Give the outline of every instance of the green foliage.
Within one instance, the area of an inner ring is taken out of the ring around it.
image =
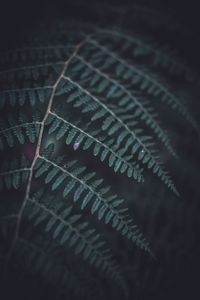
[[[8,102],[11,107],[18,106],[22,106],[26,103],[29,102],[31,106],[35,106],[35,105],[38,101],[42,103],[43,103],[48,99],[50,95],[50,91],[51,87],[47,87],[45,88],[41,87],[37,87],[35,88],[30,88],[7,90],[0,92],[1,102],[0,101],[1,109],[2,109]]]
[[[115,172],[127,173],[127,177],[132,177],[139,181],[143,180],[142,173],[139,166],[136,162],[130,163],[131,156],[125,155],[126,149],[118,149],[118,147],[113,147],[115,142],[114,139],[102,134],[102,130],[97,129],[91,130],[90,127],[90,123],[83,124],[81,128],[80,127],[79,122],[74,122],[72,123],[57,115],[55,112],[51,112],[46,124],[50,124],[49,130],[49,134],[56,133],[56,140],[60,140],[64,135],[66,139],[65,141],[67,145],[72,144],[75,151],[78,148],[83,148],[83,150],[87,150],[93,148],[93,156],[99,156],[102,162],[108,159],[109,166],[113,168]]]
[[[0,190],[1,190],[5,187],[8,189],[13,189],[11,188],[17,189],[24,183],[26,182],[29,174],[30,168],[30,164],[26,157],[22,155],[21,159],[15,159],[11,161],[4,161],[1,166],[0,173]]]
[[[7,146],[11,147],[15,147],[15,143],[16,141],[23,145],[25,142],[26,137],[28,139],[30,143],[35,143],[39,133],[39,128],[41,124],[40,121],[41,117],[39,112],[35,112],[32,116],[30,121],[29,117],[22,111],[19,112],[18,120],[17,120],[15,115],[11,114],[7,114],[7,118],[4,122],[3,118],[1,121],[0,140],[0,149],[2,150]]]
[[[137,35],[133,37],[119,31],[83,26],[80,33],[79,25],[63,24],[64,32],[68,34],[67,44],[63,45],[62,30],[57,30],[55,44],[50,44],[54,32],[40,33],[39,37],[44,43],[39,46],[33,42],[32,46],[9,51],[5,55],[5,61],[15,66],[0,71],[2,86],[0,93],[0,108],[2,115],[0,135],[0,149],[6,157],[0,168],[0,189],[23,189],[24,195],[20,194],[21,206],[16,216],[17,220],[11,245],[11,252],[16,250],[16,255],[28,257],[29,266],[36,272],[48,275],[50,281],[59,280],[63,287],[71,275],[60,259],[54,261],[54,243],[62,249],[72,248],[72,252],[100,271],[113,278],[127,295],[127,287],[123,275],[123,267],[116,262],[108,242],[101,231],[101,226],[118,233],[127,243],[131,242],[154,257],[151,247],[133,219],[128,203],[115,194],[114,189],[106,183],[106,177],[101,179],[101,170],[96,164],[108,169],[115,176],[124,177],[133,184],[142,184],[146,177],[156,175],[176,196],[180,195],[166,167],[163,152],[171,154],[173,159],[178,157],[171,142],[171,138],[161,122],[162,116],[158,103],[169,114],[181,114],[198,132],[198,125],[186,105],[168,85],[163,77],[155,72],[156,67],[176,76],[190,78],[182,65],[151,41],[145,41]],[[150,63],[144,66],[136,59],[148,57]],[[27,143],[34,153],[27,159]],[[22,223],[30,227],[26,232],[20,231]],[[14,151],[22,153],[21,159],[16,159]],[[9,161],[7,151],[9,147],[13,158]],[[56,279],[51,277],[51,271],[56,269]],[[88,162],[90,158],[93,162],[92,167]],[[7,217],[13,214],[12,207]],[[40,240],[44,235],[44,244]],[[40,232],[32,236],[33,232]]]
[[[46,222],[45,229],[46,232],[51,232],[52,238],[58,240],[61,245],[68,243],[69,247],[74,247],[75,254],[81,254],[84,259],[88,259],[90,263],[96,265],[96,267],[102,267],[106,271],[110,273],[113,278],[118,278],[119,274],[114,261],[112,260],[110,255],[109,250],[104,247],[105,242],[100,240],[100,236],[95,229],[89,229],[87,222],[80,223],[81,215],[79,214],[71,214],[72,206],[67,207],[64,201],[52,205],[52,197],[45,197],[45,203],[39,201],[44,195],[39,191],[32,197],[34,198],[29,198],[29,205],[27,208],[30,212],[27,216],[32,220],[34,220],[34,226],[35,226],[43,222]]]
[[[121,232],[122,234],[142,248],[151,253],[151,251],[148,244],[136,225],[134,225],[132,219],[128,218],[127,209],[120,205],[125,201],[123,199],[119,199],[116,195],[109,194],[110,188],[111,187],[102,185],[103,181],[102,179],[97,179],[95,172],[89,173],[85,172],[86,167],[80,167],[77,161],[63,162],[61,157],[57,158],[55,162],[41,155],[35,166],[36,171],[35,176],[37,178],[43,176],[46,184],[50,184],[52,191],[59,189],[60,192],[63,188],[62,194],[64,198],[70,194],[71,194],[75,203],[80,203],[81,211],[91,204],[90,210],[92,215],[96,213],[98,220],[104,220],[105,224],[112,223],[112,227]],[[64,164],[68,167],[63,167]]]

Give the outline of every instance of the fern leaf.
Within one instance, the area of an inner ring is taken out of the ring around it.
[[[57,73],[59,74],[63,67],[64,63],[65,62],[57,62],[55,63],[46,63],[37,65],[33,65],[22,67],[15,68],[8,70],[0,71],[0,77],[2,81],[4,80],[8,81],[25,80],[31,79],[37,81],[40,77],[41,76],[48,76],[49,70],[51,69]]]
[[[30,170],[30,165],[27,159],[23,154],[20,160],[15,159],[11,161],[4,161],[0,169],[0,190],[2,190],[4,186],[8,189],[13,189],[11,188],[18,189],[28,178],[28,177]]]
[[[4,106],[10,104],[11,107],[18,106],[16,105],[22,106],[29,101],[29,102],[32,107],[36,105],[35,104],[39,102],[43,103],[49,98],[51,86],[44,86],[46,87],[28,88],[21,89],[5,90],[0,92],[0,109],[4,108]]]
[[[131,240],[135,242],[142,248],[151,253],[148,242],[144,242],[139,238],[138,240],[137,237],[139,236],[138,231],[132,223],[131,219],[127,220],[127,216],[124,212],[120,213],[120,209],[119,207],[121,203],[117,197],[107,196],[108,191],[108,187],[98,187],[99,184],[101,185],[102,179],[98,184],[94,180],[95,173],[85,174],[85,168],[81,169],[76,166],[76,161],[72,161],[72,166],[68,165],[67,169],[60,165],[60,159],[59,164],[55,161],[51,161],[43,156],[41,156],[37,163],[35,167],[36,172],[35,175],[37,177],[44,176],[45,172],[47,174],[45,180],[51,183],[52,190],[54,190],[56,184],[56,188],[64,187],[63,193],[63,197],[66,197],[69,193],[73,194],[73,202],[80,202],[81,209],[85,209],[90,203],[90,210],[92,214],[98,214],[98,218],[108,222],[108,218],[107,215],[109,215],[109,221],[112,222],[112,226],[118,230],[122,232],[126,229],[126,236]],[[59,170],[58,176],[56,180],[54,179],[53,184],[48,177],[51,177],[52,172],[53,168]],[[112,216],[109,214],[112,213]]]
[[[108,56],[107,61],[105,57],[102,52],[101,54],[104,63],[102,65],[102,60],[100,65],[103,70],[112,63],[112,67],[116,69],[120,67],[121,76],[133,84],[137,84],[142,91],[146,91],[150,95],[154,95],[159,96],[162,101],[170,106],[173,110],[177,110],[181,114],[192,124],[195,129],[198,129],[197,123],[191,115],[185,105],[170,91],[166,85],[162,83],[154,76],[142,68],[138,68],[133,65],[134,64],[130,65],[123,59],[116,54],[108,50],[105,46],[101,46],[97,41],[90,42],[96,45],[101,51],[105,52]],[[119,62],[115,64],[115,61]],[[99,55],[98,58],[99,60]]]
[[[0,61],[1,65],[5,65],[8,66],[9,64],[16,65],[19,67],[23,66],[28,63],[40,62],[51,61],[53,62],[57,60],[62,61],[64,60],[70,55],[72,46],[62,45],[51,45],[53,46],[47,45],[49,46],[46,45],[42,46],[37,46],[18,48],[6,51],[7,52],[2,52],[0,57],[1,57]]]
[[[33,143],[35,142],[37,138],[39,133],[39,129],[41,124],[40,119],[40,115],[36,113],[35,114],[32,118],[31,122],[26,115],[24,113],[20,112],[18,117],[19,121],[18,122],[12,114],[8,115],[8,118],[5,123],[5,121],[1,120],[1,124],[0,137],[0,150],[3,150],[5,146],[5,142],[9,147],[14,147],[16,139],[20,144],[24,144],[26,136],[32,144]]]
[[[125,87],[126,86],[118,83],[118,87],[116,86],[111,88],[107,95],[108,98],[118,99],[120,100],[119,104],[123,104],[123,108],[129,110],[133,110],[135,116],[139,117],[144,120],[146,124],[152,128],[154,132],[157,136],[163,143],[172,155],[176,156],[174,149],[172,147],[168,137],[166,131],[162,129],[162,128],[157,120],[157,114],[153,110],[152,106],[146,100],[139,98],[132,93],[130,89]],[[89,42],[99,48],[100,52],[96,51],[94,55],[97,59],[98,65],[100,64],[100,68],[105,69],[109,69],[109,65],[112,64],[112,70],[114,65],[116,66],[116,75],[121,79],[121,72],[125,78],[124,69],[129,67],[129,65],[123,60],[108,50],[103,46],[101,46],[97,41],[92,40]],[[91,61],[95,62],[95,58]],[[104,52],[107,54],[104,56]],[[132,75],[130,71],[130,76]],[[91,59],[91,53],[90,56]]]
[[[99,236],[96,232],[96,230],[92,230],[84,225],[85,228],[81,230],[78,228],[81,228],[81,223],[76,221],[80,220],[80,215],[72,215],[70,214],[72,206],[67,209],[64,203],[60,203],[57,207],[51,205],[51,203],[46,204],[45,202],[41,202],[36,193],[35,197],[33,197],[28,199],[29,205],[28,210],[30,211],[29,218],[34,221],[34,225],[37,225],[41,223],[46,223],[46,230],[51,231],[53,238],[58,240],[60,244],[67,243],[71,247],[75,248],[75,252],[79,252],[79,255],[82,255],[84,259],[88,259],[91,265],[99,266],[121,285],[123,281],[118,267],[112,258],[108,255],[109,249],[103,247],[103,243],[100,247],[96,247],[97,241],[99,242]],[[55,226],[49,226],[49,221],[55,220]]]
[[[105,137],[102,137],[101,131],[97,130],[89,131],[90,124],[85,124],[84,129],[80,128],[78,124],[76,125],[70,122],[59,116],[55,113],[51,112],[49,116],[49,120],[47,120],[47,124],[50,124],[49,133],[56,133],[56,139],[58,140],[64,136],[68,145],[73,143],[74,150],[81,147],[85,150],[93,147],[93,154],[100,157],[101,161],[104,161],[107,157],[109,160],[115,160],[111,167],[113,168],[115,172],[119,171],[123,174],[126,170],[128,176],[128,170],[134,178],[139,181],[143,180],[143,178],[138,165],[129,162],[130,157],[124,156],[122,150],[115,150],[111,147],[114,142],[112,139],[107,140]]]
[[[139,161],[145,165],[148,163],[148,168],[153,170],[153,173],[158,175],[165,184],[177,195],[178,195],[176,188],[172,180],[166,171],[161,167],[159,162],[157,158],[149,148],[154,146],[154,143],[150,143],[146,142],[146,136],[138,136],[142,134],[142,130],[134,128],[133,130],[111,109],[108,107],[107,103],[103,103],[95,96],[86,90],[79,84],[78,84],[68,77],[63,77],[77,88],[79,89],[79,94],[82,90],[82,96],[87,95],[87,113],[89,109],[95,112],[99,107],[99,110],[103,108],[108,115],[104,121],[102,128],[104,131],[108,131],[109,135],[110,126],[118,126],[120,123],[120,130],[127,131],[127,140],[125,144],[126,149],[132,147],[131,154],[136,156],[137,153]],[[92,69],[94,72],[101,76],[102,80],[105,78],[113,84],[118,86],[118,83],[86,61],[82,57],[78,56],[79,61],[73,64],[78,64],[82,63],[83,67]],[[95,102],[96,106],[90,106],[89,101]],[[74,102],[76,99],[76,95],[73,100]],[[111,159],[110,166],[113,162]],[[83,101],[83,105],[85,105],[85,101]],[[112,135],[112,130],[110,132]],[[82,111],[84,112],[84,108]]]
[[[170,74],[184,77],[186,81],[192,82],[198,80],[197,75],[192,71],[182,62],[180,62],[178,58],[174,56],[173,52],[169,50],[169,47],[158,47],[154,41],[148,39],[148,40],[138,35],[132,36],[125,34],[119,31],[112,30],[106,29],[98,29],[99,33],[103,35],[115,38],[118,42],[120,40],[125,41],[121,44],[126,45],[126,49],[124,46],[119,50],[123,52],[129,50],[129,52],[135,57],[147,55],[151,55],[153,65],[158,66],[165,70]],[[109,47],[112,47],[111,43]]]

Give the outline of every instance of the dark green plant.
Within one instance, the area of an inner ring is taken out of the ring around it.
[[[42,28],[37,36],[33,33],[32,44],[28,42],[26,47],[8,51],[1,55],[2,62],[10,66],[0,72],[1,88],[0,96],[1,118],[0,147],[5,156],[1,165],[0,178],[0,189],[18,190],[17,203],[12,200],[9,206],[2,209],[2,236],[10,242],[7,258],[15,254],[23,259],[29,255],[28,267],[43,275],[45,279],[66,288],[65,283],[72,274],[65,266],[63,250],[68,246],[73,248],[73,252],[97,268],[101,269],[114,279],[127,295],[128,288],[123,276],[123,268],[113,256],[113,252],[97,225],[98,221],[136,245],[154,257],[154,252],[138,227],[128,208],[128,203],[115,194],[115,186],[110,187],[102,177],[108,168],[118,176],[127,176],[128,180],[142,184],[146,178],[156,176],[175,194],[180,195],[168,171],[162,156],[163,151],[168,152],[176,161],[177,155],[172,143],[170,136],[162,123],[162,111],[175,116],[181,115],[183,121],[188,121],[199,134],[198,125],[184,102],[163,77],[166,74],[192,81],[191,71],[151,41],[145,40],[137,34],[128,34],[122,31],[69,22],[60,22],[54,24],[50,32]],[[75,279],[71,279],[70,288],[75,289],[78,294],[83,293],[76,289]],[[54,246],[59,247],[61,257],[55,257]],[[8,234],[7,223],[11,224],[12,234]],[[87,288],[85,297],[95,298],[93,294],[88,297]],[[95,297],[105,297],[95,292]],[[148,62],[143,65],[142,61],[147,58]],[[28,149],[32,151],[32,156],[28,155]],[[50,279],[50,272],[55,272]]]

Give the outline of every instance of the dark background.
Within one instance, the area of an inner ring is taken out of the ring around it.
[[[36,0],[34,1],[15,1],[10,0],[6,1],[1,1],[1,8],[0,12],[1,16],[1,32],[6,40],[10,40],[8,39],[14,40],[16,36],[21,31],[28,30],[29,26],[30,26],[38,19],[45,17],[52,9],[55,14],[61,13],[67,16],[72,13],[71,5],[75,3],[75,1],[65,0],[66,1],[60,0],[55,1],[49,0],[50,1],[45,0],[41,1]],[[176,14],[183,24],[197,34],[200,34],[200,22],[199,13],[200,5],[199,1],[190,0],[190,1],[173,0],[173,1],[155,0],[150,3],[157,6],[157,5],[165,10],[171,10],[176,13]],[[143,1],[125,0],[121,1],[117,0],[109,0],[105,1],[95,0],[90,1],[92,2],[103,3],[108,3],[111,5],[116,6],[119,4],[124,6],[128,6],[135,2],[141,4],[144,2],[149,3],[149,1]],[[86,1],[82,0],[83,4]]]
[[[44,19],[52,18],[56,17],[57,18],[61,16],[65,18],[70,17],[75,18],[84,15],[85,20],[94,22],[95,18],[93,11],[95,4],[103,4],[105,9],[107,5],[114,8],[119,5],[124,9],[128,10],[129,6],[133,5],[134,3],[143,4],[143,3],[161,10],[169,15],[174,15],[173,18],[178,20],[190,34],[184,44],[180,46],[182,53],[188,55],[190,59],[190,63],[199,67],[200,37],[200,19],[199,15],[200,7],[200,2],[193,0],[189,1],[173,0],[174,1],[156,0],[151,1],[143,0],[138,1],[130,0],[122,0],[124,1],[116,0],[80,0],[76,1],[72,0],[59,0],[55,1],[51,0],[42,0],[28,1],[22,0],[18,1],[11,0],[1,1],[0,8],[0,29],[1,41],[0,48],[8,48],[15,47],[16,41],[20,35],[29,33],[32,28],[34,28],[37,23]],[[93,7],[89,12],[88,9],[89,6]]]

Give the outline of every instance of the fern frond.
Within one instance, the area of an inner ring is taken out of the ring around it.
[[[184,77],[186,81],[193,82],[197,80],[197,76],[194,71],[191,71],[184,63],[179,61],[179,60],[174,54],[174,50],[169,49],[169,46],[159,47],[155,41],[148,39],[148,40],[136,34],[135,36],[131,36],[119,31],[106,29],[99,29],[99,32],[112,37],[116,39],[119,43],[120,48],[120,41],[126,41],[121,43],[122,46],[120,50],[123,54],[123,52],[128,51],[136,58],[139,56],[151,55],[153,66],[159,66],[170,74],[178,76]],[[108,46],[112,47],[111,42]]]
[[[95,172],[91,173],[85,173],[85,167],[79,167],[74,160],[66,165],[67,167],[61,165],[61,158],[57,159],[57,161],[53,161],[41,155],[35,167],[36,172],[35,175],[36,178],[43,176],[46,172],[45,181],[46,183],[51,184],[51,189],[55,190],[63,187],[63,197],[66,197],[70,192],[73,193],[73,202],[80,202],[81,208],[83,211],[90,203],[90,210],[92,214],[96,213],[99,220],[103,220],[107,224],[112,222],[112,227],[119,231],[129,239],[134,242],[140,247],[150,253],[152,253],[147,242],[135,224],[133,224],[133,220],[128,218],[127,209],[119,206],[125,201],[118,198],[117,195],[109,195],[110,186],[101,186],[104,180],[100,179],[96,179]]]
[[[126,117],[125,121],[120,117],[113,111],[113,106],[109,108],[108,104],[101,101],[88,90],[94,82],[95,79],[96,89],[98,91],[104,92],[109,85],[109,90],[112,88],[119,88],[119,83],[92,65],[88,62],[81,56],[77,55],[78,60],[73,62],[72,70],[68,70],[67,72],[70,72],[70,75],[77,71],[77,68],[81,69],[83,74],[88,72],[84,70],[88,68],[96,74],[91,78],[89,78],[89,82],[87,84],[88,89],[84,89],[81,85],[69,78],[71,77],[64,76],[64,78],[73,85],[76,86],[76,91],[68,98],[67,102],[75,102],[80,99],[79,104],[84,106],[81,112],[87,112],[98,113],[99,111],[103,112],[99,115],[104,118],[104,122],[102,126],[103,130],[108,132],[109,135],[112,135],[117,132],[119,135],[119,130],[123,136],[122,140],[118,141],[120,143],[125,143],[125,148],[127,149],[131,147],[131,154],[135,156],[137,155],[137,159],[143,164],[148,166],[148,168],[153,170],[153,173],[157,174],[166,185],[177,195],[179,194],[176,189],[172,180],[168,174],[163,168],[160,163],[157,156],[154,154],[155,150],[149,149],[155,146],[154,142],[149,142],[149,137],[144,134],[141,129],[135,128],[132,129],[129,124],[126,123]],[[67,88],[67,90],[71,90],[72,88]],[[126,142],[124,141],[124,137],[126,137]],[[135,125],[135,123],[131,123],[131,125]],[[96,75],[97,75],[97,81],[96,79]]]
[[[141,67],[139,69],[132,64],[128,63],[123,59],[116,54],[110,51],[106,46],[102,46],[95,41],[96,46],[98,46],[105,54],[105,55],[101,52],[101,57],[98,56],[98,59],[102,59],[99,65],[102,69],[109,68],[111,63],[116,73],[123,78],[129,81],[132,85],[137,85],[143,92],[146,91],[150,95],[159,96],[162,101],[181,114],[189,121],[196,130],[198,130],[198,126],[196,122],[189,112],[186,106],[180,101],[178,97],[171,92],[165,82],[164,84],[158,79],[148,71]],[[108,57],[106,58],[106,53]]]
[[[196,82],[198,79],[198,75],[182,62],[179,61],[178,57],[175,56],[176,52],[173,48],[173,51],[168,45],[160,47],[153,39],[147,39],[143,37],[137,35],[133,36],[128,35],[119,31],[104,29],[103,30],[97,27],[94,32],[102,34],[103,33],[113,37],[118,41],[126,39],[126,41],[121,48],[121,52],[127,51],[131,54],[136,58],[147,55],[151,57],[153,66],[158,66],[170,74],[182,77],[187,81],[192,82]],[[1,53],[0,65],[4,64],[8,65],[8,63],[24,65],[26,61],[27,62],[44,61],[44,60],[49,61],[64,60],[70,53],[70,49],[74,47],[73,45],[69,46],[61,44],[56,45],[36,46],[20,48]]]
[[[135,115],[145,121],[146,124],[152,128],[154,132],[157,136],[163,143],[168,150],[172,155],[176,156],[174,149],[172,147],[168,137],[166,131],[162,129],[157,118],[158,114],[154,110],[152,106],[147,100],[140,99],[135,95],[131,91],[131,89],[126,87],[126,85],[118,84],[118,88],[112,89],[107,94],[108,99],[111,97],[115,99],[119,98],[123,104],[126,104],[122,106],[127,109],[135,109]],[[93,64],[97,64],[99,68],[106,71],[112,66],[112,73],[114,71],[114,75],[121,79],[122,75],[129,80],[131,79],[126,75],[132,75],[125,71],[126,67],[128,70],[130,67],[125,61],[112,52],[109,51],[106,47],[102,46],[94,40],[88,41],[95,46],[93,55],[90,52],[88,48],[85,52],[86,52],[92,60]]]
[[[64,63],[65,62],[57,62],[55,63],[45,63],[36,65],[32,65],[28,66],[15,68],[2,71],[0,71],[0,79],[3,80],[12,81],[21,80],[25,80],[29,79],[38,80],[40,76],[48,76],[49,72],[51,69],[57,73],[58,74],[60,73],[63,67]]]
[[[106,272],[115,280],[116,280],[121,287],[124,283],[120,273],[119,267],[113,259],[109,249],[104,246],[105,242],[100,239],[100,234],[97,233],[95,229],[90,229],[87,222],[81,223],[80,222],[81,215],[71,215],[72,206],[66,208],[65,202],[53,206],[50,202],[40,201],[41,194],[39,190],[34,197],[28,199],[29,203],[29,218],[34,221],[34,226],[39,225],[37,224],[45,223],[45,230],[51,233],[53,239],[57,239],[62,246],[65,243],[67,243],[69,247],[73,247],[75,254],[80,255],[92,265],[96,267],[100,267]]]
[[[43,46],[34,46],[19,48],[14,49],[1,53],[0,58],[0,65],[5,65],[12,64],[20,66],[24,66],[25,63],[35,62],[56,61],[62,61],[66,59],[70,54],[71,52],[70,50],[74,47],[73,45],[69,46],[65,45],[45,45]]]
[[[67,80],[67,84],[63,84],[63,89],[58,91],[57,95],[63,94],[73,91],[67,99],[67,103],[72,103],[74,107],[79,107],[83,106],[82,113],[94,112],[95,113],[91,118],[92,123],[98,119],[104,118],[104,123],[101,128],[105,131],[108,131],[108,136],[113,134],[120,129],[124,128],[127,132],[127,127],[124,123],[122,119],[116,115],[114,110],[110,109],[107,104],[105,104],[78,83],[66,76],[63,76],[64,79]],[[137,164],[135,168],[133,164],[132,169],[128,168],[128,176],[133,177],[139,181],[143,180],[141,176],[141,171],[139,168]],[[114,162],[117,163],[116,159],[112,155],[110,166],[113,166]],[[118,147],[122,141],[119,137],[117,145]],[[124,150],[126,152],[127,147],[126,144],[123,150],[122,148],[122,154]],[[73,131],[74,134],[73,139],[75,136],[77,131]],[[112,127],[108,128],[111,124],[112,122]],[[100,148],[97,150],[100,151]]]
[[[50,112],[49,117],[46,124],[50,126],[48,133],[56,133],[56,139],[58,140],[64,137],[67,145],[73,144],[74,151],[75,150],[81,147],[85,150],[88,149],[93,148],[93,156],[99,156],[101,161],[105,161],[107,157],[109,166],[113,168],[115,172],[127,173],[128,177],[132,176],[139,181],[143,181],[143,177],[138,165],[130,162],[131,156],[125,156],[124,153],[126,149],[117,149],[113,147],[114,141],[113,139],[107,138],[107,136],[102,136],[101,130],[90,130],[90,124],[85,124],[80,129],[80,125],[75,122],[70,122],[66,120],[54,112]]]
[[[8,114],[8,119],[5,121],[1,120],[0,141],[0,150],[3,150],[5,146],[5,142],[10,147],[14,147],[15,145],[15,141],[17,140],[20,144],[24,144],[26,136],[30,142],[33,143],[35,142],[38,136],[41,123],[40,118],[40,114],[41,113],[37,112],[32,116],[32,120],[29,120],[29,119],[26,114],[21,111],[20,112],[18,117],[19,121],[18,122],[12,114]]]
[[[143,172],[153,173],[177,195],[179,195],[174,183],[167,171],[163,162],[168,158],[168,153],[158,151],[161,147],[176,156],[167,132],[160,121],[159,108],[168,108],[168,112],[173,111],[178,112],[196,128],[197,124],[185,105],[162,78],[160,67],[171,74],[189,76],[182,65],[151,41],[146,42],[136,35],[132,38],[125,34],[81,23],[77,25],[59,21],[56,26],[52,23],[52,31],[46,23],[37,37],[34,32],[25,48],[11,50],[4,54],[0,72],[1,85],[0,89],[0,106],[2,118],[0,132],[0,148],[5,152],[7,148],[12,147],[6,157],[14,156],[11,160],[2,164],[0,171],[0,188],[19,189],[18,191],[8,191],[20,195],[17,207],[12,200],[8,211],[3,207],[0,225],[9,222],[9,233],[2,237],[10,247],[7,257],[11,258],[16,249],[30,260],[30,266],[40,274],[44,272],[45,277],[51,277],[52,271],[58,278],[58,282],[65,286],[72,277],[63,264],[65,253],[70,246],[68,259],[74,257],[78,262],[77,255],[86,260],[85,265],[90,264],[113,278],[126,293],[126,286],[121,268],[116,262],[97,229],[103,226],[105,236],[110,242],[114,251],[119,244],[112,232],[121,235],[120,241],[127,243],[130,252],[135,245],[154,256],[149,244],[132,218],[127,205],[97,174],[111,170],[128,176],[127,191],[123,192],[128,194],[132,184],[139,185],[131,180],[144,181]],[[31,150],[31,162],[24,157],[13,159],[18,152],[27,152],[27,140]],[[117,250],[116,256],[120,262],[126,254]],[[55,255],[53,246],[61,251],[59,260]],[[78,158],[83,153],[84,165],[79,165]],[[1,225],[0,240],[6,225]],[[148,68],[158,71],[158,75],[149,72]],[[26,227],[30,226],[30,235],[26,236]],[[120,176],[117,181],[123,184],[124,177]],[[45,238],[41,243],[37,239],[38,235]],[[95,222],[94,228],[90,228],[90,221]],[[91,172],[86,168],[87,164],[92,168]],[[45,249],[46,241],[51,249]],[[114,178],[108,178],[113,183]],[[94,299],[90,294],[88,299]]]
[[[50,92],[52,88],[51,86],[43,86],[45,87],[26,88],[20,89],[16,89],[0,91],[0,109],[3,109],[5,105],[11,105],[9,106],[14,107],[17,105],[22,106],[28,102],[32,107],[36,105],[35,104],[39,102],[43,103],[47,100],[49,99],[50,93]]]
[[[26,157],[22,155],[21,159],[15,159],[11,161],[4,161],[1,166],[0,171],[0,190],[2,190],[4,186],[8,189],[13,189],[11,188],[17,189],[27,180],[30,170],[30,164]]]

